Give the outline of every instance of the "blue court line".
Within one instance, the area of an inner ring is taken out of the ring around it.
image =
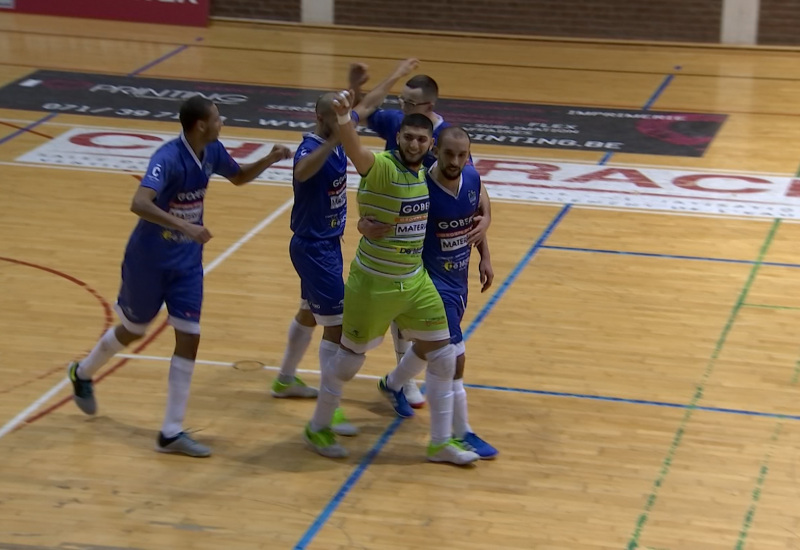
[[[795,420],[800,421],[800,415],[795,415],[719,407],[705,406],[694,406],[687,404],[617,397],[609,396],[540,390],[497,386],[480,384],[465,384],[465,388],[469,389],[486,390],[556,397],[561,397],[609,402],[615,402],[629,404],[655,406],[680,409],[692,409],[700,411],[715,412],[748,416]]]
[[[303,550],[308,546],[364,472],[405,419],[397,417],[381,436],[306,531],[295,546],[293,550]],[[546,240],[571,209],[571,205],[567,204],[562,207],[537,240],[518,263],[463,333],[464,341],[467,341],[521,272],[533,258],[538,250],[542,248]]]
[[[48,121],[57,116],[58,112],[52,112],[40,119],[31,123],[24,127],[19,129],[12,133],[0,139],[0,146],[8,142],[40,125]]]
[[[189,47],[189,45],[184,44],[139,68],[128,74],[127,76],[135,76],[180,53]]]
[[[607,254],[626,256],[632,256],[656,258],[715,262],[753,265],[757,262],[752,260],[744,260],[696,256],[653,253],[612,250],[547,245],[540,248],[551,250],[557,250],[575,252]],[[777,262],[758,262],[761,266],[785,267],[790,268],[800,268],[800,264],[785,263]]]
[[[675,74],[670,74],[665,77],[660,85],[653,93],[644,105],[642,110],[649,110],[655,102],[674,79]],[[598,163],[600,165],[605,165],[610,160],[614,153],[612,152],[607,152]],[[681,70],[681,66],[676,66],[674,70]]]
[[[0,146],[31,130],[44,123],[49,121],[57,116],[60,112],[51,112],[41,118],[14,132],[0,139]],[[183,45],[126,75],[128,76],[135,76],[151,68],[188,48],[188,45]],[[196,41],[203,40],[199,36]]]
[[[316,535],[372,461],[389,439],[389,432],[394,433],[404,419],[396,419],[387,429],[334,496],[303,535],[293,550],[304,550]],[[515,267],[501,286],[484,306],[463,334],[464,341],[467,341],[500,298],[507,290],[524,268],[532,259],[538,250],[545,248],[544,243],[572,206],[568,204],[564,205],[539,238]],[[646,110],[651,106],[672,80],[672,75],[669,75],[652,95],[645,105]],[[608,151],[597,164],[603,165],[610,159],[613,153]]]

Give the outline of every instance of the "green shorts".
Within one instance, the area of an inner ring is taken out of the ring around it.
[[[416,275],[403,280],[395,280],[367,273],[353,261],[345,288],[342,344],[356,353],[364,353],[380,345],[391,322],[395,321],[406,339],[428,341],[449,340],[450,336],[444,305],[440,296],[426,271],[422,268]]]

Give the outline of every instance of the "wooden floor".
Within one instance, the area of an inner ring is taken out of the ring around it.
[[[323,459],[304,449],[300,434],[314,403],[277,401],[267,395],[273,370],[232,370],[230,362],[253,359],[277,366],[300,289],[288,257],[290,187],[281,184],[238,187],[214,182],[205,219],[215,237],[207,246],[203,338],[187,421],[216,452],[208,461],[160,455],[151,448],[162,416],[172,335],[159,318],[147,340],[107,366],[97,390],[101,414],[88,420],[71,404],[64,377],[66,362],[87,352],[111,322],[123,247],[135,220],[127,208],[137,181],[127,173],[26,164],[19,157],[74,127],[107,127],[177,133],[176,125],[60,114],[28,131],[19,131],[45,113],[0,110],[0,549],[417,549],[799,549],[800,349],[800,226],[791,219],[700,215],[512,200],[495,201],[491,239],[497,283],[484,296],[475,279],[466,319],[471,424],[500,450],[499,458],[468,470],[424,463],[428,412],[398,423],[376,392],[374,378],[393,366],[390,343],[370,354],[361,376],[346,387],[345,406],[364,433],[347,442],[353,456],[342,463]],[[328,89],[341,87],[348,62],[366,59],[377,78],[406,56],[418,56],[446,97],[640,109],[670,73],[676,75],[651,108],[730,114],[703,158],[615,154],[610,166],[654,165],[679,170],[795,175],[800,161],[800,57],[799,52],[409,35],[220,23],[203,30],[0,14],[0,85],[42,68],[126,75],[188,45],[140,75]],[[475,145],[474,155],[548,159],[555,162],[598,163],[602,153]],[[299,133],[225,128],[225,136],[298,144]],[[316,369],[316,339],[300,367]],[[352,257],[357,234],[348,226],[345,257]]]

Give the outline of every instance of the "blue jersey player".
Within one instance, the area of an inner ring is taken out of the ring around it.
[[[203,292],[202,246],[213,237],[203,223],[204,200],[210,176],[215,172],[238,186],[250,182],[274,163],[290,157],[290,149],[277,144],[268,155],[253,164],[239,166],[218,140],[223,123],[216,105],[201,96],[195,96],[182,103],[179,116],[183,131],[179,137],[163,145],[151,158],[147,171],[133,197],[131,210],[141,218],[129,238],[122,266],[122,281],[115,308],[122,323],[107,331],[86,358],[69,366],[68,375],[73,386],[74,400],[83,413],[94,415],[97,409],[91,378],[111,357],[142,336],[165,302],[168,313],[168,322],[175,328],[176,342],[169,369],[167,406],[163,424],[157,439],[156,450],[198,457],[210,456],[211,450],[188,436],[182,428],[200,336],[200,317]]]
[[[360,121],[367,121],[367,126],[386,141],[385,149],[395,149],[397,145],[397,133],[404,115],[418,113],[427,116],[433,124],[433,140],[436,145],[440,133],[450,125],[434,109],[438,96],[438,85],[434,79],[426,75],[417,75],[406,81],[398,100],[401,110],[392,110],[379,108],[391,88],[399,79],[413,71],[418,65],[417,59],[409,59],[402,62],[391,76],[361,98],[360,88],[368,81],[367,67],[362,64],[354,64],[350,66],[349,81],[360,100],[355,109]],[[474,226],[468,234],[469,242],[474,245],[484,238],[490,224],[490,205],[489,196],[484,187],[481,194],[479,214],[474,217]],[[421,408],[424,404],[425,400],[413,378],[404,387],[405,396],[413,408]],[[394,322],[391,327],[398,363],[412,343],[404,339]],[[427,168],[437,160],[435,155],[431,150],[422,161]],[[479,177],[470,156],[464,172],[472,172],[474,176]]]
[[[289,247],[290,257],[301,283],[301,306],[289,327],[287,344],[278,376],[272,383],[271,393],[275,397],[315,398],[318,390],[306,385],[296,374],[298,364],[310,344],[313,331],[317,324],[324,326],[319,351],[320,370],[324,369],[338,350],[342,329],[344,289],[341,241],[345,226],[347,209],[347,159],[339,138],[339,126],[332,102],[334,93],[325,93],[316,102],[316,127],[314,132],[305,135],[294,156],[293,181],[294,201],[290,225],[293,234]],[[335,412],[332,429],[340,435],[355,435],[357,429],[345,419],[340,408]]]
[[[457,358],[453,387],[453,435],[465,449],[475,452],[483,459],[492,459],[498,454],[497,450],[475,434],[468,421],[466,392],[463,383],[465,364],[465,347],[460,326],[468,300],[468,273],[472,247],[468,237],[478,210],[482,186],[478,172],[466,169],[470,151],[470,137],[461,127],[449,126],[441,132],[435,152],[437,160],[428,171],[427,178],[430,201],[427,230],[422,253],[423,263],[444,303],[451,339]],[[413,351],[404,355],[395,370],[388,376],[386,385],[392,390],[405,393],[406,382],[424,368],[424,360],[416,357]],[[483,292],[492,285],[493,275],[487,239],[483,238],[476,246],[481,257],[479,269]]]

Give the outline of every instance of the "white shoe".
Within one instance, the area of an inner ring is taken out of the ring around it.
[[[418,409],[423,407],[426,401],[424,396],[418,387],[416,381],[412,379],[407,382],[403,385],[403,392],[409,404],[413,408]]]
[[[442,463],[446,462],[458,465],[467,465],[479,460],[480,456],[476,453],[465,449],[456,440],[452,439],[444,443],[436,445],[430,442],[427,452],[427,459],[432,462]]]

